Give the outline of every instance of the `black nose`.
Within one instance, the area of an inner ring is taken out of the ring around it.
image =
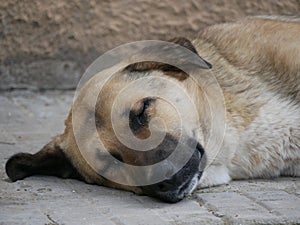
[[[158,198],[166,202],[175,203],[181,200],[189,194],[196,185],[201,176],[201,172],[199,170],[199,166],[201,158],[204,153],[202,146],[198,144],[196,149],[192,156],[183,168],[180,170],[169,179],[167,179],[158,183],[142,187],[144,193],[149,196],[153,197]]]

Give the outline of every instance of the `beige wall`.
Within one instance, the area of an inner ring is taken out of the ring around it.
[[[179,0],[175,1],[167,0],[145,0],[141,1],[123,0],[102,1],[90,0],[64,1],[56,0],[0,0],[0,7],[0,89],[19,88],[28,88],[61,89],[74,88],[80,76],[88,65],[100,54],[123,43],[145,39],[168,39],[175,36],[185,36],[192,39],[201,28],[216,23],[235,20],[248,15],[268,15],[272,14],[291,15],[300,15],[300,0],[287,0],[283,1],[269,0],[260,1],[256,0],[243,1],[235,0]]]

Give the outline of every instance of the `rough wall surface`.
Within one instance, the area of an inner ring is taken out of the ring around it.
[[[127,0],[115,0],[111,1],[103,0],[94,0],[60,1],[50,0],[46,1],[34,0],[19,1],[15,0],[2,0],[0,4],[0,90],[15,88],[44,89],[69,89],[74,88],[85,69],[91,62],[104,52],[121,44],[133,41],[147,39],[160,39],[165,40],[175,36],[184,36],[192,39],[202,27],[225,21],[232,21],[245,16],[254,15],[300,15],[300,0],[277,1],[269,0],[260,1],[216,0],[207,1],[203,0],[187,0],[183,1],[165,0],[156,1],[150,0],[137,1]]]

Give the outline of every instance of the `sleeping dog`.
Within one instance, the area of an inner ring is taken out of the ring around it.
[[[206,103],[207,95],[205,89],[210,90],[210,83],[196,85],[193,77],[181,69],[169,64],[152,61],[144,61],[132,63],[115,73],[112,78],[103,85],[94,105],[90,102],[97,88],[97,81],[89,82],[79,93],[65,122],[66,127],[64,133],[56,137],[35,154],[21,153],[12,156],[6,164],[6,172],[12,182],[36,174],[54,175],[64,178],[73,178],[96,184],[156,197],[168,202],[178,202],[197,188],[208,187],[227,183],[234,179],[267,178],[282,176],[300,176],[300,20],[296,18],[257,17],[244,19],[237,22],[216,25],[203,29],[194,41],[183,38],[172,39],[171,42],[186,49],[198,57],[202,67],[195,76],[204,77],[213,74],[221,90],[224,110],[216,108],[208,110],[209,106],[220,99],[218,96],[210,98],[210,104]],[[165,133],[160,143],[148,151],[138,151],[125,145],[115,133],[117,129],[123,136],[132,135],[139,140],[146,140],[151,136],[161,132],[160,123],[151,122],[155,117],[162,121]],[[197,112],[180,116],[175,108],[163,98],[154,95],[144,96],[137,90],[145,88],[151,92],[176,96],[175,100],[185,109],[187,103],[185,93],[193,102]],[[173,162],[168,160],[174,150],[180,144],[182,133],[178,130],[184,130],[186,145],[180,148],[181,153],[189,148],[189,158],[177,169]],[[120,90],[141,78],[145,79],[131,88],[121,102],[115,100]],[[149,169],[146,173],[138,174],[136,168],[153,165],[163,160],[164,162],[159,169]],[[163,174],[162,178],[151,183],[138,183],[139,178],[149,179],[158,174]],[[95,129],[83,129],[92,117]],[[213,130],[210,121],[224,118],[224,123],[215,123]],[[86,157],[82,151],[82,147],[86,151],[93,149],[93,153]],[[130,165],[135,168],[135,172],[128,172],[125,165]],[[117,111],[114,116],[115,126],[112,122],[112,107]],[[197,117],[197,123],[191,123],[189,117]],[[220,143],[218,150],[214,149],[214,142]],[[94,144],[100,137],[102,145]],[[109,180],[110,174],[117,179]],[[163,82],[170,82],[175,85],[170,85]],[[77,136],[82,144],[78,144]],[[121,180],[131,182],[117,182]]]

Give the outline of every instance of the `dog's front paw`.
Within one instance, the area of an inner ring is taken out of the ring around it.
[[[231,181],[231,177],[229,175],[228,170],[225,166],[221,165],[219,166],[214,165],[210,165],[205,169],[199,182],[197,187],[198,189],[210,187],[228,183]]]

